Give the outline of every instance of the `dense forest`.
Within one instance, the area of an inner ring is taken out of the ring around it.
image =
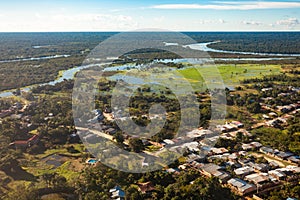
[[[111,32],[106,33],[100,32],[95,32],[93,33],[0,33],[0,40],[1,45],[0,50],[0,60],[14,59],[18,57],[23,57],[23,58],[62,54],[68,54],[72,55],[79,54],[83,51],[90,49],[91,50],[102,41],[117,33]],[[287,32],[267,33],[259,32],[242,32],[244,33],[236,32],[185,32],[185,34],[198,42],[203,42],[222,41],[219,43],[211,44],[210,47],[225,50],[246,51],[261,52],[284,53],[300,53],[299,47],[300,33],[294,32],[293,33]]]
[[[217,49],[236,51],[250,52],[269,53],[278,53],[295,54],[299,53],[300,37],[300,33],[296,32],[284,32],[272,33],[268,32],[256,33],[243,33],[238,32],[234,33],[214,33],[208,34],[204,36],[193,35],[199,42],[206,37],[210,39],[210,41],[220,40],[220,43],[216,43],[209,45],[209,47]]]

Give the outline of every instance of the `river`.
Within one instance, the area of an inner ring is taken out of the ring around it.
[[[47,60],[48,59],[62,58],[66,58],[71,56],[69,55],[54,55],[52,56],[43,56],[39,57],[25,58],[18,58],[10,60],[0,60],[0,63],[10,63],[14,62],[29,61]]]
[[[203,43],[193,44],[182,46],[184,47],[188,47],[195,50],[211,52],[227,53],[242,54],[254,55],[265,56],[281,56],[283,57],[263,58],[219,58],[207,59],[207,61],[263,61],[276,60],[295,59],[296,56],[300,56],[300,54],[282,54],[264,53],[246,52],[228,51],[213,49],[208,47],[208,45],[217,42],[211,42],[207,43]],[[88,68],[96,65],[85,65],[77,67],[64,71],[59,79],[45,83],[32,85],[24,87],[20,90],[25,91],[29,91],[34,87],[38,85],[47,85],[45,84],[54,85],[57,83],[61,82],[66,79],[66,80],[74,78],[75,73],[83,69]],[[0,63],[8,62],[12,62],[27,61],[34,60],[51,59],[63,57],[69,57],[69,55],[57,55],[53,56],[49,56],[33,58],[20,58],[12,60],[6,60],[0,61]],[[125,65],[110,67],[104,69],[104,71],[112,71],[127,70],[135,68],[138,69],[143,67],[143,65],[125,64]],[[168,59],[156,60],[153,62],[159,62],[166,63],[170,62],[179,63],[199,63],[199,61],[194,59],[186,58],[184,59]],[[14,89],[12,90],[0,92],[0,97],[6,97],[13,96],[12,92],[16,90]],[[171,45],[177,45],[179,44],[172,43]],[[171,44],[165,43],[167,46]],[[104,63],[100,65],[104,65]]]

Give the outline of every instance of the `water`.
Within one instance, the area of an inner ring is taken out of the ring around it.
[[[26,92],[30,91],[33,87],[35,87],[39,85],[41,86],[46,85],[54,85],[58,83],[63,82],[66,78],[66,80],[71,79],[73,79],[75,74],[81,70],[84,69],[94,66],[98,66],[94,64],[92,65],[85,65],[78,67],[73,68],[65,71],[63,72],[61,77],[53,81],[52,81],[45,83],[32,85],[25,87],[24,86],[21,90]],[[0,97],[6,97],[13,96],[13,92],[15,89],[7,91],[1,92],[0,93]]]
[[[19,58],[11,60],[0,60],[0,63],[10,63],[14,62],[29,61],[47,60],[48,59],[62,58],[66,58],[71,56],[69,55],[54,55],[52,56],[43,56],[39,57],[25,58]]]
[[[208,47],[208,45],[220,42],[218,41],[214,41],[216,42],[201,43],[186,45],[182,47],[186,47],[185,48],[189,47],[190,49],[204,51],[209,52],[226,53],[234,54],[251,55],[268,56],[289,56],[296,57],[300,56],[300,54],[285,54],[267,53],[249,52],[233,51],[221,50],[215,49]]]
[[[88,161],[89,164],[94,164],[98,162],[98,161],[94,159],[91,159],[89,160]]]
[[[210,61],[263,61],[278,60],[295,59],[295,56],[300,56],[300,54],[281,54],[263,53],[247,52],[227,51],[214,49],[207,47],[208,45],[217,42],[210,42],[206,43],[200,43],[196,44],[186,45],[184,47],[188,47],[195,50],[216,52],[223,53],[246,54],[250,55],[271,56],[281,56],[283,57],[263,58],[231,58],[195,59],[190,58],[176,59],[166,59],[156,60],[151,64],[159,62],[166,63],[170,62],[179,63],[186,63],[197,64],[204,63]],[[54,85],[65,80],[73,79],[75,74],[81,70],[94,66],[98,66],[103,65],[108,63],[104,63],[100,64],[85,65],[81,66],[70,69],[63,72],[61,77],[53,81],[45,83],[32,85],[22,88],[22,91],[30,91],[34,87],[38,85]],[[134,69],[141,69],[150,65],[146,65],[127,64],[123,65],[110,67],[105,68],[103,71],[118,71]],[[0,61],[0,63],[11,62],[16,62],[34,60],[52,59],[55,58],[68,57],[71,55],[56,55],[54,56],[49,56],[33,58],[21,58],[13,60],[6,60]],[[114,80],[122,79],[132,84],[141,84],[145,81],[132,77],[119,75],[116,75],[111,77]],[[15,89],[8,91],[0,92],[0,97],[7,97],[12,96]],[[178,44],[172,43],[165,43],[165,45],[176,45]]]

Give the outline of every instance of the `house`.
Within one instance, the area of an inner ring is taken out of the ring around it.
[[[230,123],[238,128],[243,128],[244,126],[244,124],[238,121],[233,121]]]
[[[206,156],[205,155],[201,155],[195,154],[191,153],[193,154],[190,154],[186,157],[188,158],[187,161],[189,163],[193,163],[191,162],[196,161],[203,162],[205,160]]]
[[[258,142],[251,142],[250,144],[255,148],[257,149],[263,146],[262,145],[262,144]]]
[[[269,169],[269,165],[268,164],[260,163],[255,163],[252,167],[256,170],[260,172],[267,172]]]
[[[274,161],[270,161],[269,164],[272,169],[275,169],[279,167],[279,164],[278,163]]]
[[[272,170],[268,172],[269,175],[277,179],[278,180],[283,180],[287,175],[283,172],[279,170]]]
[[[227,181],[231,178],[230,174],[224,171],[222,171],[220,166],[213,164],[210,163],[210,164],[203,165],[200,169],[201,173],[209,177],[217,177],[220,181],[221,183],[225,183]]]
[[[233,131],[236,130],[236,126],[234,126],[230,124],[225,124],[223,127],[226,129],[224,130],[231,132],[229,131]]]
[[[264,184],[269,182],[269,178],[268,174],[256,173],[248,175],[245,178],[245,180],[249,180],[247,181],[254,183],[256,185],[261,187]]]
[[[152,183],[153,182],[148,181],[150,182],[140,183],[137,184],[139,188],[139,191],[143,194],[150,194],[153,190],[154,192],[155,188]]]
[[[242,144],[242,149],[246,151],[252,150],[253,148],[254,147],[250,144]]]
[[[254,172],[254,169],[252,167],[246,166],[245,167],[239,168],[234,170],[234,173],[238,176],[244,177],[245,176],[250,174]]]
[[[167,171],[166,172],[174,174],[172,173],[176,174],[179,174],[180,173],[179,169],[169,168],[165,170]]]
[[[298,156],[290,156],[292,157],[288,157],[287,160],[290,162],[295,163],[299,165],[300,163],[300,157]]]
[[[229,161],[225,163],[226,165],[231,167],[235,169],[238,168],[242,167],[241,164],[240,164],[237,162],[231,161]]]
[[[230,161],[236,161],[238,158],[239,154],[237,153],[233,153],[229,155],[228,158]]]
[[[189,164],[181,164],[183,165],[179,165],[178,168],[180,170],[186,170],[188,165]]]
[[[295,174],[299,174],[300,172],[300,167],[289,165],[285,168],[291,171]]]
[[[269,116],[274,118],[278,116],[275,112],[271,112],[270,111]]]
[[[191,142],[187,143],[184,143],[182,146],[181,144],[182,148],[186,148],[187,149],[191,152],[200,152],[200,149],[197,147],[199,147],[199,143],[197,142]]]
[[[274,89],[270,87],[271,88],[262,88],[261,91],[264,92],[269,91]]]
[[[109,190],[109,191],[111,194],[111,198],[114,199],[124,200],[125,198],[125,191],[122,190],[119,186],[115,186],[115,187]]]
[[[274,150],[272,148],[266,147],[261,147],[260,149],[260,153],[261,152],[265,154],[273,155],[274,154]]]
[[[262,145],[262,144],[258,142],[252,142],[248,144],[243,143],[245,144],[242,144],[243,151],[244,150],[248,150],[257,149],[263,146]]]
[[[197,129],[193,130],[187,133],[186,136],[186,137],[191,139],[195,141],[201,140],[204,139],[205,135],[207,135],[213,133],[209,130],[202,130]]]
[[[268,115],[264,114],[262,115],[264,119],[270,119],[272,118]]]
[[[275,154],[275,155],[278,159],[285,160],[290,157],[294,155],[293,154],[289,152],[284,152],[280,151],[279,153]]]
[[[37,144],[39,140],[40,136],[39,138],[39,135],[35,135],[33,136],[27,140],[25,140],[15,141],[9,144],[9,146],[14,146],[16,148],[20,149],[24,149],[29,148],[35,144]]]
[[[236,138],[239,133],[240,135],[240,133],[244,136],[252,137],[252,134],[248,131],[244,129],[239,129],[238,131],[230,132],[229,135],[234,138]]]
[[[240,158],[239,160],[238,158],[238,162],[244,167],[245,166],[249,166],[249,164],[250,164],[252,160],[249,158],[243,158],[245,159]]]
[[[245,195],[250,193],[256,190],[256,186],[255,186],[244,181],[240,179],[237,178],[233,178],[231,179],[227,182],[231,187],[233,189],[241,195]]]
[[[162,141],[167,145],[174,145],[176,143],[174,142],[173,141],[169,139],[166,139]]]
[[[211,150],[210,151],[214,154],[221,154],[226,153],[229,151],[227,149],[222,147],[223,148],[211,148]]]
[[[202,174],[203,174],[210,177],[211,175],[212,177],[212,173],[216,171],[221,169],[221,167],[217,165],[210,163],[208,164],[206,164],[201,167],[201,170]]]

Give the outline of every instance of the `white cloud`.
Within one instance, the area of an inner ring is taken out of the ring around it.
[[[254,1],[243,1],[245,2],[239,1],[241,2],[215,2],[215,4],[165,4],[155,5],[150,8],[159,9],[204,9],[225,10],[245,10],[264,9],[272,9],[293,8],[300,8],[300,2],[264,2],[258,1],[260,2]]]
[[[156,17],[155,16],[154,21],[160,23],[164,21],[165,19],[165,17],[163,16],[159,16],[161,17]]]
[[[300,24],[299,20],[296,18],[289,18],[287,19],[279,20],[275,23],[278,25],[282,25],[285,26],[289,28],[294,28],[295,26]]]
[[[213,20],[209,20],[205,19],[207,20],[199,19],[201,20],[197,20],[196,23],[199,24],[224,24],[227,22],[223,19]]]
[[[219,19],[219,21],[218,19],[219,23],[223,24],[227,22],[223,19]]]
[[[262,22],[254,21],[247,21],[243,20],[245,21],[240,22],[246,25],[256,25],[256,26],[264,24]]]
[[[88,13],[76,14],[54,13],[53,14],[43,13],[34,13],[27,15],[25,15],[21,18],[16,16],[11,12],[10,15],[6,16],[7,20],[1,20],[3,21],[0,25],[0,31],[51,31],[79,31],[83,30],[90,31],[99,31],[130,30],[138,28],[138,22],[130,16],[125,15],[105,14],[92,14]]]

